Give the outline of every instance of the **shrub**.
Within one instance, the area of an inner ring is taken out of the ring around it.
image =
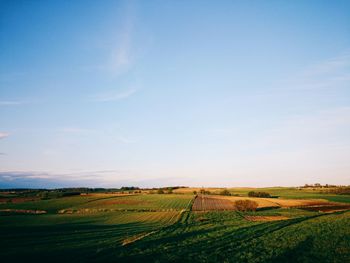
[[[350,187],[337,187],[337,188],[326,190],[328,191],[321,191],[321,193],[337,194],[340,195],[350,195]]]
[[[164,190],[162,189],[158,189],[157,192],[157,194],[164,194]]]
[[[248,193],[248,196],[251,197],[256,197],[265,198],[269,198],[272,196],[268,193],[266,192],[256,192],[252,191]]]
[[[206,190],[202,188],[201,190],[200,188],[200,194],[206,195],[210,195],[212,193],[208,190]]]
[[[193,194],[196,195],[197,193],[197,191],[193,191]]]
[[[226,189],[223,190],[218,194],[226,196],[231,196],[231,193]]]
[[[241,211],[256,211],[256,210],[258,206],[257,202],[249,200],[238,200],[234,202],[236,210]]]

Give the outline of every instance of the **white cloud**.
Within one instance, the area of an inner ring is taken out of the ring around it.
[[[131,45],[131,28],[130,22],[129,22],[122,31],[118,39],[119,40],[114,50],[112,50],[110,61],[110,68],[112,72],[118,75],[125,72],[129,70],[132,64]]]
[[[131,171],[127,170],[122,170],[111,169],[109,170],[95,170],[88,171],[84,170],[72,171],[68,171],[60,173],[55,172],[41,171],[0,171],[0,184],[8,182],[14,182],[18,184],[25,183],[26,185],[30,184],[28,187],[33,184],[33,182],[41,183],[41,185],[45,185],[49,187],[59,187],[62,183],[66,186],[77,186],[104,187],[113,187],[124,182],[130,182],[133,177]]]
[[[0,106],[8,106],[21,105],[25,103],[22,101],[0,101]]]
[[[0,139],[1,139],[5,138],[9,136],[9,133],[1,132],[0,133]]]
[[[124,19],[121,27],[116,38],[116,42],[113,48],[112,47],[110,58],[108,62],[108,68],[112,73],[116,75],[120,75],[125,73],[130,70],[132,66],[134,58],[132,54],[132,36],[134,24],[134,8],[131,1],[127,1],[124,12]]]

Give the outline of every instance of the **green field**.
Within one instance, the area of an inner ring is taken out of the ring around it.
[[[46,210],[47,214],[24,214],[13,212],[4,212],[0,214],[0,227],[1,239],[0,259],[15,262],[22,261],[43,260],[51,262],[84,262],[88,261],[93,262],[350,262],[350,210],[326,213],[295,208],[280,208],[251,212],[225,211],[195,212],[190,209],[195,196],[191,194],[145,194],[125,195],[101,194],[99,195],[86,195],[13,203],[4,202],[0,204],[0,210],[9,209]],[[317,198],[328,199],[328,195],[310,194],[292,195],[301,191],[293,189],[270,188],[263,190],[290,198]],[[284,220],[270,221],[252,221],[247,218],[277,217],[284,217]],[[350,196],[338,196],[342,202],[350,202]]]
[[[277,196],[282,198],[291,199],[325,199],[334,202],[345,202],[349,203],[350,199],[349,196],[345,196],[333,194],[328,194],[320,193],[320,190],[311,188],[311,189],[286,188],[284,187],[270,187],[268,188],[259,188],[259,191],[267,192],[274,196]],[[247,195],[249,191],[255,191],[255,188],[231,188],[230,191],[240,194]]]

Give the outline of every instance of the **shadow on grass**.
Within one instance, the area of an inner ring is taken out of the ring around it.
[[[134,244],[126,251],[122,254],[128,262],[187,262],[221,262],[239,255],[242,249],[254,243],[256,239],[260,238],[293,225],[318,217],[329,216],[329,214],[321,214],[305,217],[303,217],[280,221],[266,222],[260,222],[252,225],[240,227],[238,226],[232,226],[204,224],[199,224],[187,227],[187,231],[183,232],[177,228],[183,227],[180,225],[175,225],[154,236]],[[300,243],[295,249],[296,252],[306,251],[312,240],[308,240]],[[276,260],[289,258],[289,253],[280,256]],[[237,262],[246,262],[243,259]],[[340,214],[343,212],[339,212],[335,214]]]
[[[123,239],[143,232],[151,231],[157,228],[157,224],[143,223],[130,223],[114,225],[105,225],[87,224],[87,221],[82,223],[75,223],[44,226],[6,227],[0,227],[1,234],[0,245],[0,259],[5,260],[31,262],[38,259],[48,259],[52,262],[73,261],[80,261],[84,262],[97,257],[95,256],[108,249],[121,250],[121,243]]]

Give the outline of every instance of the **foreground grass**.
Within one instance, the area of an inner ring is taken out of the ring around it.
[[[141,241],[119,255],[133,262],[146,260],[164,262],[295,262],[350,262],[350,212],[326,215],[303,215],[288,220],[269,222],[251,222],[244,219],[241,215],[231,212],[210,212],[196,214],[192,213],[188,221],[169,228],[153,236]]]
[[[40,255],[40,257],[55,259],[63,259],[68,255],[72,255],[81,260],[88,260],[89,257],[97,255],[102,251],[111,248],[121,247],[125,239],[144,233],[154,231],[173,224],[177,221],[179,212],[110,212],[108,213],[86,214],[41,215],[41,216],[34,215],[2,216],[0,220],[0,224],[1,240],[0,239],[1,250],[0,255],[2,259],[23,259],[34,258]]]
[[[126,196],[101,195],[97,196],[80,196],[13,204],[2,204],[2,208],[46,209],[50,213],[42,215],[0,215],[0,259],[15,262],[41,259],[53,262],[173,262],[350,262],[350,212],[341,212],[330,214],[306,211],[294,208],[282,208],[246,213],[240,213],[233,211],[207,212],[191,212],[192,195],[144,195]],[[245,216],[282,216],[290,219],[278,221],[248,221]],[[60,209],[74,209],[81,212],[88,208],[87,213],[57,214]],[[123,210],[115,211],[110,208]],[[98,209],[105,209],[103,213]]]

